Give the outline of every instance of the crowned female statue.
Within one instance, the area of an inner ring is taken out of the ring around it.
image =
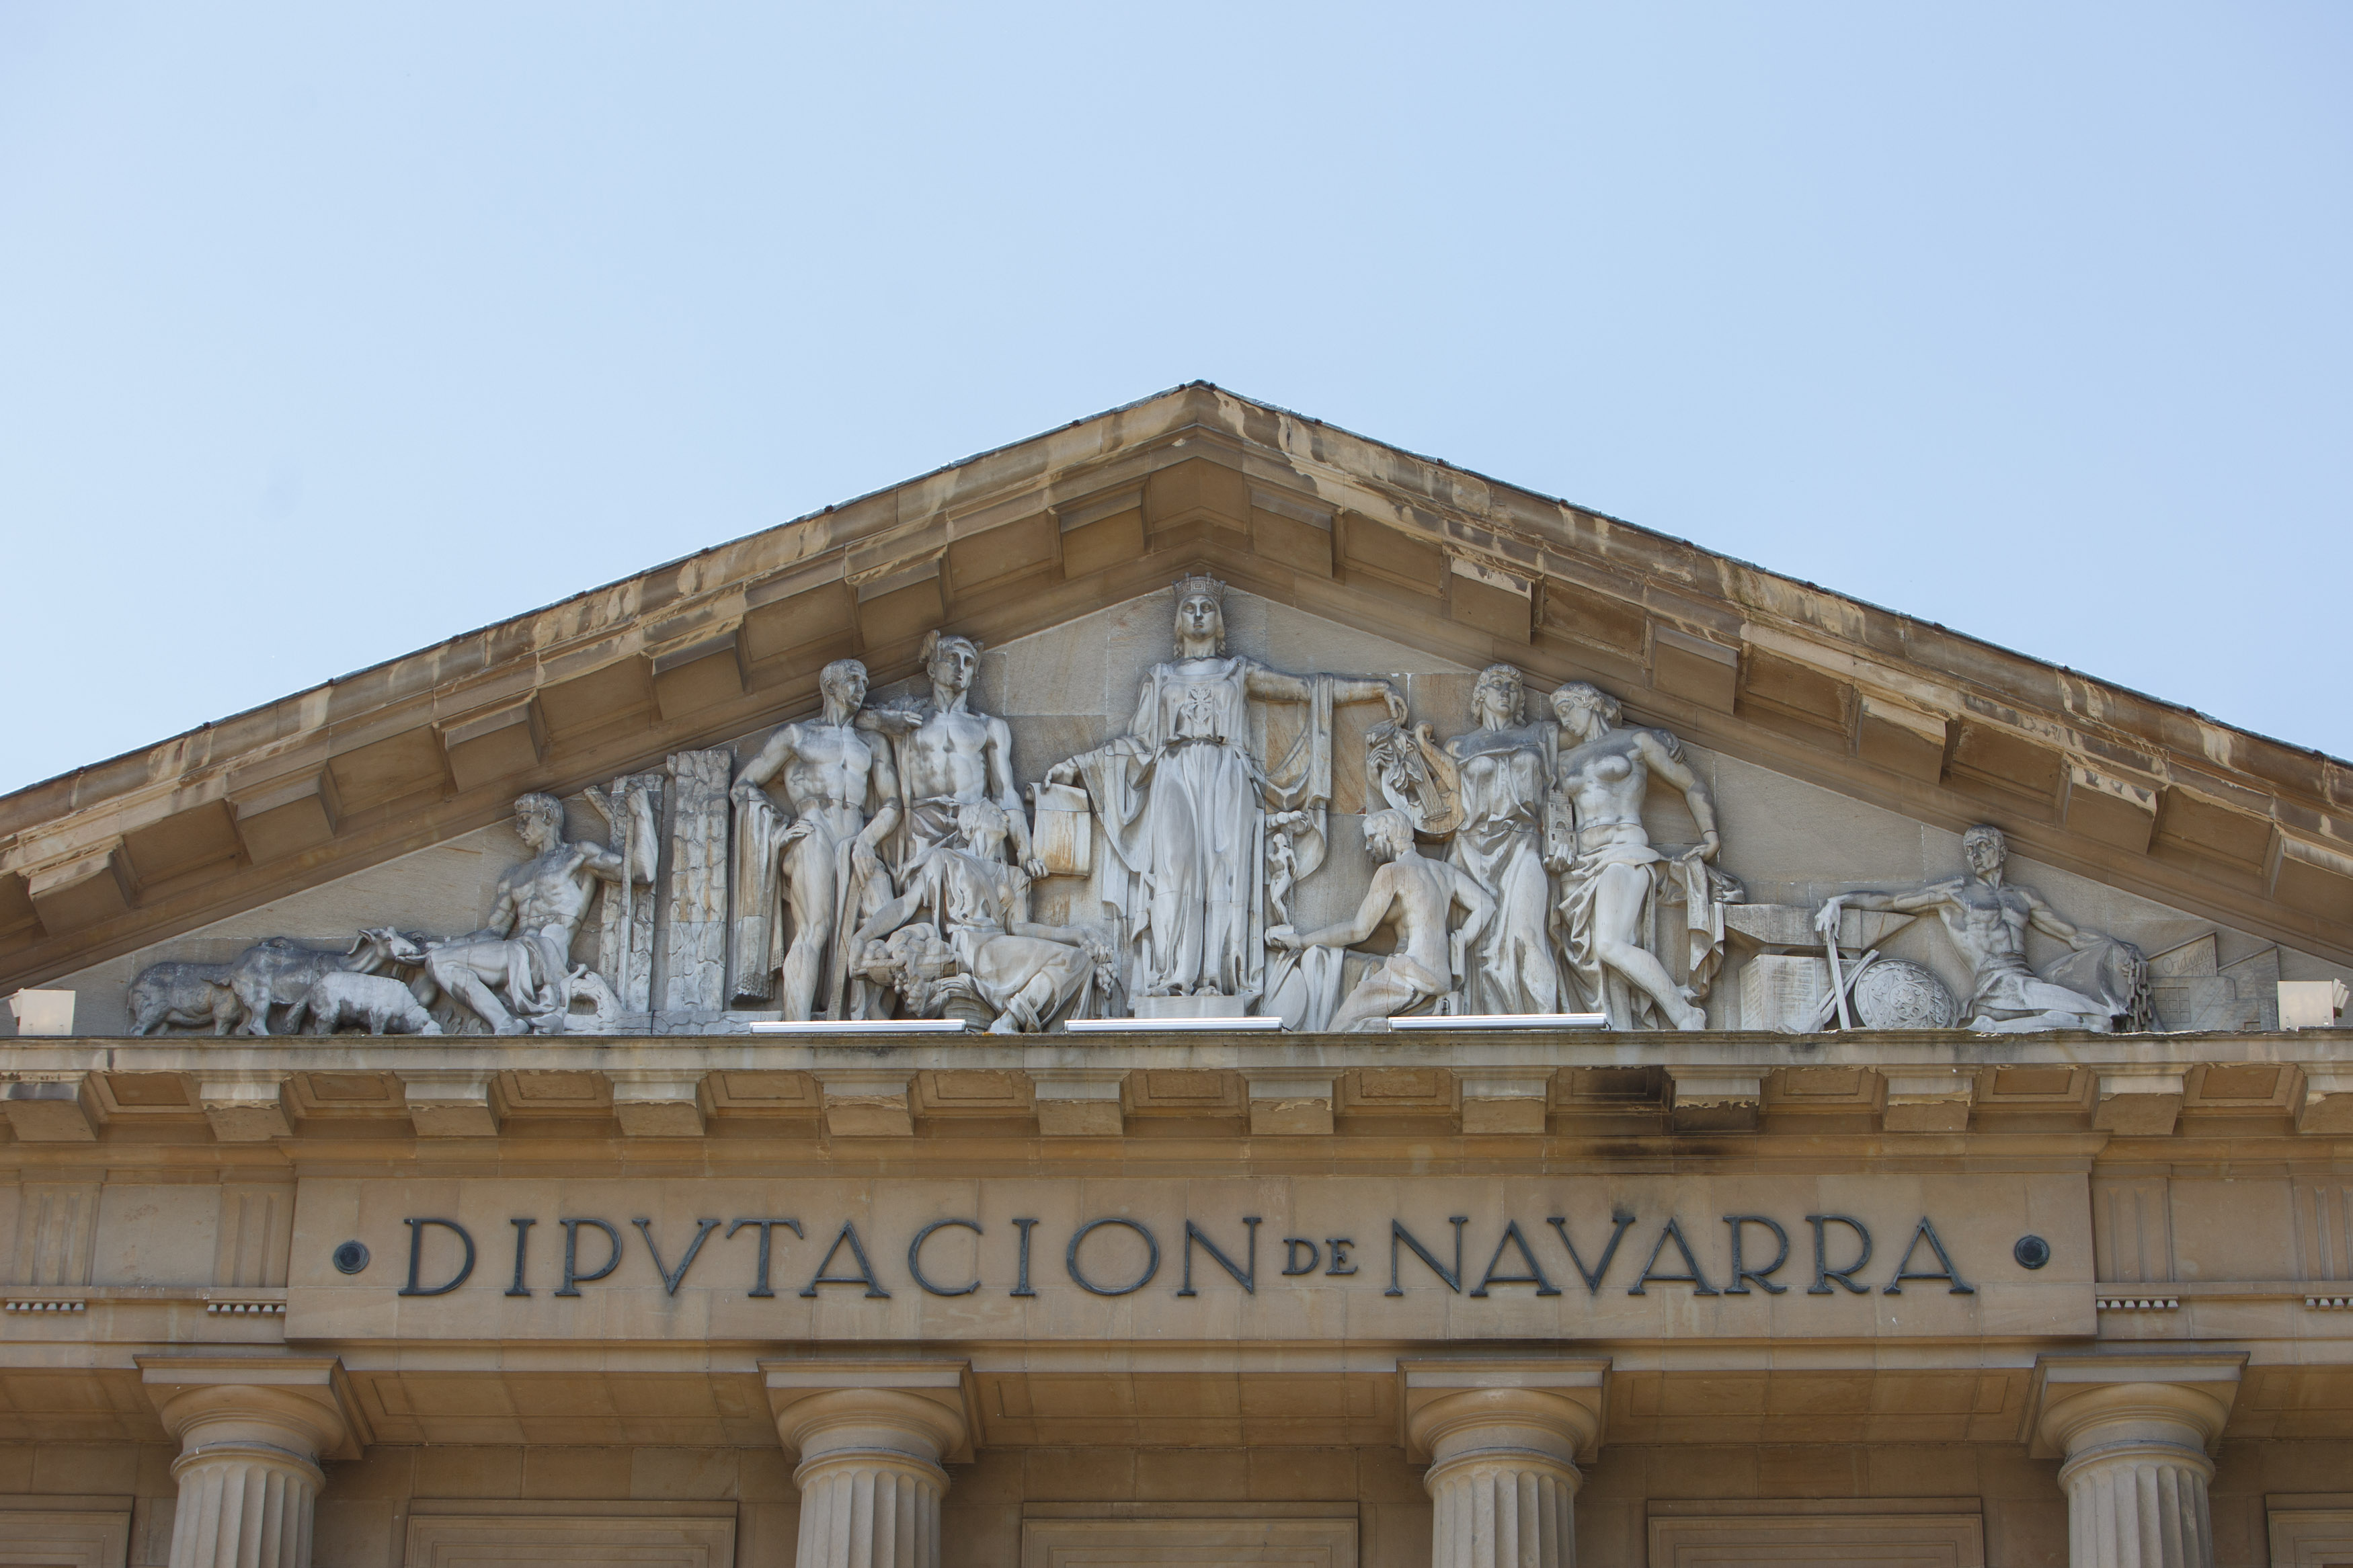
[[[1324,858],[1324,817],[1331,795],[1332,712],[1335,704],[1382,700],[1394,721],[1404,714],[1403,700],[1386,681],[1324,675],[1295,677],[1225,650],[1222,583],[1190,575],[1176,584],[1175,659],[1155,665],[1145,677],[1129,732],[1050,769],[1049,783],[1084,782],[1112,851],[1102,891],[1126,917],[1131,942],[1129,992],[1139,998],[1217,994],[1254,1002],[1264,994],[1265,917],[1262,871],[1269,816],[1286,814],[1296,878],[1305,879]],[[1303,705],[1306,721],[1283,757],[1266,757],[1262,724],[1253,724],[1252,702]]]

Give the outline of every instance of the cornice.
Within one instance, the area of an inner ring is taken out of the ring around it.
[[[2353,962],[2353,766],[2228,727],[2184,709],[1202,384],[1192,384],[992,451],[0,798],[0,989],[39,982],[500,819],[522,789],[572,791],[813,707],[816,669],[854,653],[881,685],[913,673],[922,633],[943,626],[1001,642],[1162,587],[1176,572],[1212,570],[1249,591],[1469,664],[1508,659],[1542,679],[1591,679],[1694,742],[1947,828],[1993,820],[2033,858],[2342,962]]]

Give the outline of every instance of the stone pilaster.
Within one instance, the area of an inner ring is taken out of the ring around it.
[[[960,1363],[811,1363],[770,1364],[765,1370],[780,1439],[799,1458],[795,1479],[801,1495],[797,1568],[940,1568],[940,1509],[949,1484],[943,1460],[969,1458],[974,1426],[968,1366]]]
[[[1576,1460],[1599,1447],[1607,1363],[1426,1362],[1402,1366],[1409,1454],[1430,1462],[1424,1481],[1434,1505],[1431,1568],[1572,1568],[1575,1562],[1574,1498],[1583,1479]]]
[[[256,1357],[141,1358],[142,1379],[166,1429],[182,1446],[173,1470],[178,1488],[170,1568],[310,1568],[314,1501],[322,1480],[322,1458],[355,1456],[359,1449],[335,1362]]]
[[[2215,1557],[2207,1489],[2215,1468],[2209,1453],[2228,1417],[2245,1357],[2232,1355],[2047,1357],[2039,1368],[2033,1450],[2043,1457],[2063,1457],[2058,1478],[2069,1499],[2071,1568],[2211,1568]]]

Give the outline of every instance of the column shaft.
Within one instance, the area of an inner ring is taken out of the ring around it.
[[[960,1409],[900,1389],[836,1388],[792,1402],[777,1412],[778,1430],[786,1447],[801,1456],[795,1479],[802,1495],[796,1568],[941,1568],[940,1516],[949,1479],[939,1461],[963,1443],[966,1425]]]
[[[2042,1437],[2066,1456],[2058,1476],[2069,1501],[2071,1568],[2212,1568],[2215,1556],[2207,1488],[2215,1468],[2205,1449],[2227,1420],[2228,1405],[2209,1387],[2194,1384],[2118,1381],[2068,1394],[2050,1404],[2038,1423]]]
[[[1580,1478],[1573,1466],[1552,1466],[1529,1456],[1526,1461],[1514,1462],[1474,1458],[1446,1467],[1433,1467],[1426,1483],[1434,1501],[1432,1568],[1574,1568],[1573,1500]]]
[[[1583,1404],[1547,1391],[1487,1387],[1446,1394],[1413,1411],[1408,1419],[1411,1436],[1432,1458],[1424,1483],[1434,1502],[1431,1568],[1575,1568],[1574,1500],[1582,1479],[1574,1457],[1597,1436],[1598,1415]]]
[[[936,1568],[940,1562],[940,1515],[947,1480],[937,1466],[911,1464],[902,1458],[872,1454],[833,1455],[804,1465],[796,1474],[801,1496],[798,1568]]]
[[[2201,1451],[2164,1444],[2125,1442],[2084,1449],[2062,1468],[2062,1480],[2070,1499],[2071,1568],[2211,1568],[2214,1549],[2207,1489],[2214,1468]]]
[[[172,1568],[310,1568],[314,1503],[323,1476],[318,1468],[296,1454],[279,1449],[240,1446],[197,1451],[184,1456],[174,1467],[179,1489],[169,1562]]]

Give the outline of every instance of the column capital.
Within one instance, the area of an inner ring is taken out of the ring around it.
[[[1495,1436],[1498,1428],[1520,1428],[1525,1440],[1556,1452],[1562,1462],[1591,1461],[1604,1441],[1609,1359],[1491,1358],[1400,1361],[1398,1370],[1403,1441],[1410,1463],[1430,1463],[1482,1445],[1481,1432]]]
[[[250,1354],[136,1356],[143,1385],[168,1432],[189,1453],[224,1444],[256,1443],[298,1453],[309,1459],[359,1459],[373,1435],[339,1358]]]
[[[828,1360],[759,1363],[781,1440],[789,1450],[807,1456],[860,1430],[888,1427],[934,1449],[933,1462],[970,1462],[979,1427],[976,1386],[968,1361]]]
[[[2025,1414],[2023,1436],[2033,1458],[2071,1458],[2097,1443],[2141,1441],[2162,1444],[2211,1455],[2228,1419],[2248,1357],[2245,1352],[2171,1352],[2152,1353],[2095,1353],[2046,1355],[2038,1359]]]

